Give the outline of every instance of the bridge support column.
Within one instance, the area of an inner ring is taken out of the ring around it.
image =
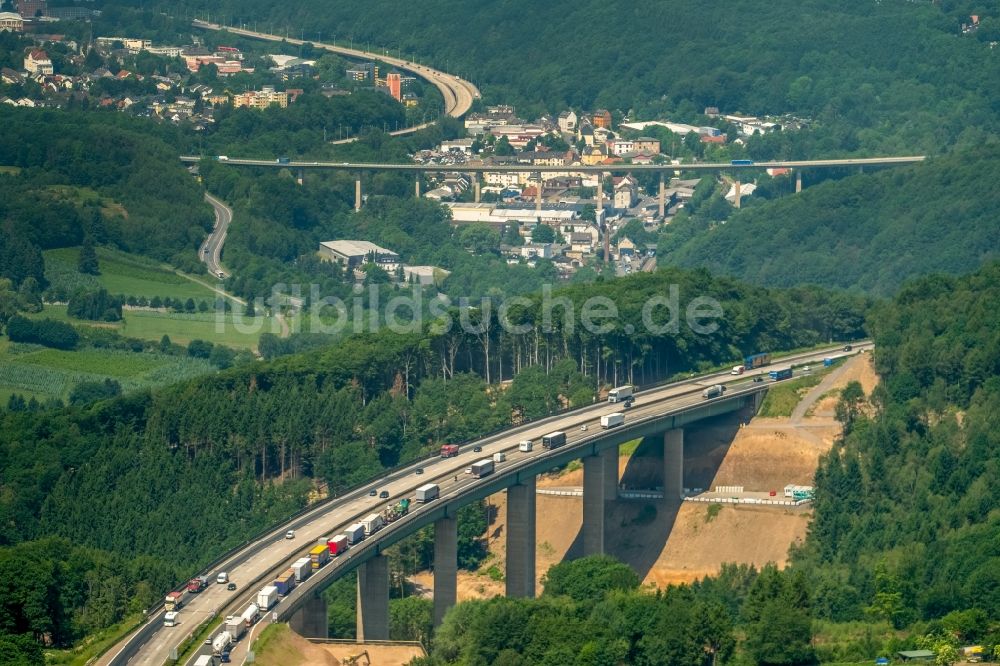
[[[604,550],[605,496],[605,478],[604,467],[605,457],[600,455],[583,458],[583,556],[603,554]]]
[[[290,625],[293,631],[306,638],[317,638],[324,639],[328,638],[328,619],[326,598],[320,595],[310,597],[303,607],[290,618]]]
[[[802,189],[802,174],[801,170],[796,170],[795,177],[795,192],[800,193]]]
[[[738,209],[741,207],[741,182],[737,179],[734,184],[735,186],[734,203],[734,207]]]
[[[299,185],[303,185],[304,183],[304,171],[303,169],[299,169],[297,173],[296,179],[296,183]]]
[[[360,211],[362,204],[362,200],[361,179],[359,175],[355,182],[355,211]]]
[[[421,195],[421,174],[418,173],[415,177],[415,196],[418,200]]]
[[[533,598],[535,593],[536,510],[536,482],[534,477],[528,480],[507,489],[507,535],[506,596],[516,598]]]
[[[543,176],[543,175],[540,171],[538,174],[537,186],[536,209],[536,214],[539,218],[541,216],[542,208]]]
[[[357,594],[357,641],[389,640],[389,576],[388,559],[381,554],[358,567]]]
[[[447,517],[436,521],[434,527],[434,581],[433,604],[433,622],[435,627],[440,625],[447,610],[456,604],[457,600],[457,519],[453,517]]]
[[[474,203],[481,203],[481,186],[479,176],[478,174],[473,174],[474,194]]]
[[[675,501],[683,497],[683,453],[684,449],[683,438],[683,429],[674,429],[666,432],[664,436],[663,484],[664,494],[664,499],[668,501]]]
[[[604,489],[604,498],[605,502],[611,502],[617,500],[618,496],[619,468],[619,447],[615,446],[603,450],[601,456],[603,463]]]
[[[664,174],[661,170],[659,177],[658,210],[660,219],[663,220],[665,217],[666,187]]]

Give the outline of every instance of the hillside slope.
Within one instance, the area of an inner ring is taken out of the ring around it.
[[[753,205],[733,214],[725,224],[710,226],[696,216],[679,220],[660,236],[659,253],[672,265],[705,267],[759,284],[785,286],[811,283],[858,289],[878,295],[892,294],[905,280],[933,272],[956,274],[975,270],[1000,250],[1000,229],[995,221],[995,212],[1000,204],[1000,194],[994,185],[1000,172],[1000,145],[993,144],[935,159],[923,165],[854,176],[804,189],[799,195]]]

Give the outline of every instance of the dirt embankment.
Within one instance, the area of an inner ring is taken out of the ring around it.
[[[707,504],[691,503],[672,504],[658,501],[619,501],[607,509],[605,544],[608,553],[632,565],[647,583],[663,586],[671,583],[688,582],[717,572],[723,563],[747,563],[759,566],[772,561],[784,567],[790,545],[804,540],[810,516],[809,508],[794,508],[732,505],[710,510]],[[860,382],[868,395],[878,382],[868,353],[850,358],[831,381],[826,381],[803,398],[810,403],[799,419],[755,419],[741,428],[738,418],[716,420],[685,431],[685,487],[709,489],[719,485],[743,486],[747,491],[781,491],[786,484],[810,485],[820,456],[830,448],[840,429],[833,416],[839,390],[852,380]],[[582,498],[537,495],[536,575],[539,582],[549,566],[581,554]],[[497,508],[497,518],[488,531],[490,559],[479,573],[459,573],[458,600],[490,597],[504,594],[504,583],[489,576],[487,572],[503,573],[505,561],[506,496],[502,493],[489,498]],[[650,488],[658,486],[662,477],[662,454],[652,453],[619,459],[619,477],[624,488]],[[539,477],[538,488],[582,487],[582,470],[577,469],[555,477]],[[431,573],[423,573],[414,579],[429,595],[434,584]]]

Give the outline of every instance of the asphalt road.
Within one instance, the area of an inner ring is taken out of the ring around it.
[[[150,622],[159,625],[130,663],[161,666],[169,654],[194,628],[213,615],[238,614],[251,602],[256,591],[307,551],[319,538],[332,536],[369,513],[379,511],[403,497],[411,497],[418,486],[431,482],[440,484],[442,496],[460,494],[479,482],[464,472],[472,463],[499,451],[506,452],[510,462],[550,454],[538,443],[542,435],[557,430],[566,431],[569,446],[598,429],[600,416],[618,410],[620,406],[604,403],[504,432],[481,440],[482,452],[474,452],[472,444],[464,445],[459,456],[445,459],[433,458],[394,472],[381,482],[355,491],[339,499],[317,508],[307,516],[295,521],[296,538],[291,540],[282,537],[289,525],[277,526],[271,533],[245,549],[246,556],[236,556],[238,562],[226,570],[239,588],[236,592],[228,592],[223,585],[213,585],[199,595],[192,595],[180,613],[178,627],[162,627],[162,611],[155,613]],[[732,380],[731,388],[746,387],[751,380],[721,372],[651,389],[638,394],[635,406],[627,413],[626,419],[658,414],[702,402],[701,387]],[[767,370],[818,362],[824,357],[844,355],[838,347],[820,351],[793,355],[768,366]],[[534,451],[526,453],[517,452],[517,442],[522,439],[535,440]],[[241,663],[250,640],[245,638],[239,642],[233,663]],[[369,496],[368,489],[390,492],[390,500]],[[350,555],[346,555],[327,567],[348,566]],[[123,647],[123,643],[114,647],[99,663],[105,663]],[[870,343],[855,344],[853,354],[871,347]],[[420,505],[413,504],[410,511],[420,511]],[[217,570],[205,573],[214,580]],[[424,470],[422,474],[415,474],[418,466]],[[589,432],[580,431],[585,424]]]
[[[209,272],[213,277],[226,278],[230,276],[221,266],[221,254],[229,226],[232,220],[232,210],[221,201],[205,192],[205,199],[214,209],[216,221],[213,231],[205,240],[199,250],[199,255],[202,262],[206,264]]]

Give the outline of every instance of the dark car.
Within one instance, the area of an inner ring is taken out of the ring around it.
[[[420,475],[422,475],[424,472],[423,468],[419,468],[419,467],[415,469],[415,474]]]
[[[379,495],[380,498],[384,499],[388,499],[390,495],[388,490],[383,490]]]
[[[237,585],[233,582],[230,582],[227,586],[227,590],[230,591],[234,591],[237,589]]]
[[[373,497],[378,495],[378,491],[375,489],[371,489],[368,495]]]
[[[852,351],[852,345],[848,344],[843,347],[843,351],[847,352]]]
[[[482,452],[482,450],[483,450],[481,446],[475,446],[473,450],[475,452]]]

